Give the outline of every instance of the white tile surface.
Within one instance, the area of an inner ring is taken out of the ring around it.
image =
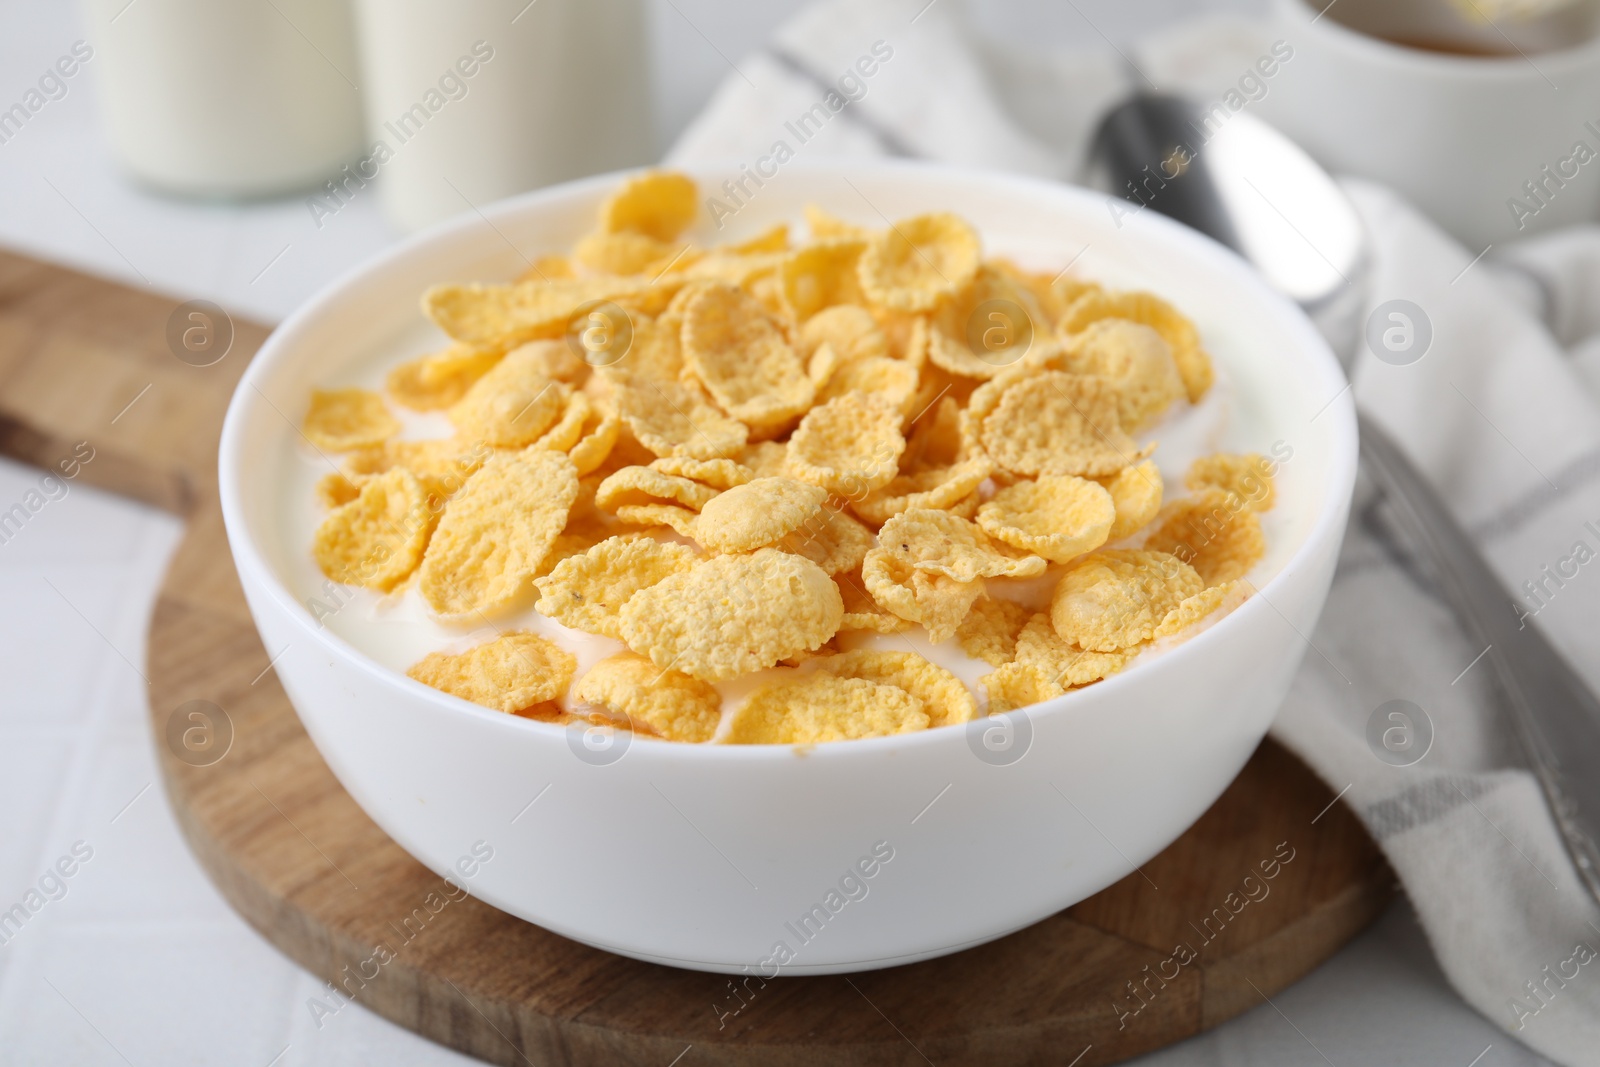
[[[453,1065],[471,1062],[355,1006],[317,1026],[304,1004],[320,987],[233,914],[186,851],[156,779],[143,677],[144,637],[155,588],[181,530],[170,516],[78,486],[0,548],[0,861],[0,910],[11,907],[77,839],[90,843],[95,854],[0,952],[0,1065],[280,1064],[289,1067],[371,1064]],[[91,64],[70,91],[0,150],[0,243],[185,298],[205,296],[238,313],[274,320],[342,271],[394,239],[371,201],[358,201],[317,232],[299,201],[209,207],[166,200],[131,187],[119,179],[96,133]],[[1479,1067],[1541,1063],[1464,1006],[1445,986],[1403,901],[1377,926],[1312,976],[1232,1024],[1143,1061],[1152,1064],[1436,1063],[1464,1067],[1490,1045]],[[660,145],[687,121],[728,67],[802,1],[651,0]],[[981,6],[988,30],[1095,45],[1100,31],[1120,41],[1187,9],[1183,2],[1005,0]],[[72,5],[56,0],[11,0],[0,5],[0,100],[7,99],[78,37]],[[0,510],[37,483],[38,472],[0,460]]]

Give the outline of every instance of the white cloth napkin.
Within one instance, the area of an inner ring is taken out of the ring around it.
[[[1420,562],[1393,532],[1385,502],[1363,483],[1328,606],[1273,733],[1320,774],[1361,817],[1397,871],[1451,983],[1477,1010],[1534,1049],[1565,1064],[1600,1064],[1600,910],[1583,890],[1501,710],[1489,673]],[[1423,307],[1435,334],[1429,354],[1412,366],[1388,366],[1364,351],[1355,372],[1358,403],[1397,437],[1438,485],[1513,591],[1542,580],[1549,593],[1523,604],[1592,682],[1600,684],[1600,228],[1587,227],[1523,242],[1479,261],[1391,192],[1354,179],[1345,183],[1376,245],[1369,307],[1400,297]],[[809,109],[877,41],[893,49],[855,99],[798,151],[806,157],[902,155],[1063,179],[1076,173],[1091,129],[1106,107],[1143,81],[1215,100],[1273,41],[1270,27],[1236,18],[1210,17],[1164,31],[1131,51],[1021,52],[981,38],[955,0],[820,0],[782,28],[765,50],[742,58],[668,159],[753,159],[768,151],[785,121]],[[1433,725],[1433,746],[1417,764],[1398,767],[1379,760],[1366,739],[1369,716],[1397,698],[1420,705]],[[1543,568],[1578,572],[1558,587]]]

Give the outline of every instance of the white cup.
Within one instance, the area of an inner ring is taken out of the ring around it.
[[[359,153],[363,123],[356,89],[360,81],[350,10],[344,0],[85,0],[83,8],[93,48],[102,114],[113,149],[127,171],[146,184],[181,195],[230,198],[264,196],[297,190],[319,183]]]
[[[1321,0],[1277,0],[1278,31],[1295,52],[1255,109],[1336,173],[1366,177],[1392,186],[1473,250],[1540,230],[1594,220],[1600,212],[1600,35],[1572,16],[1587,34],[1565,49],[1520,54],[1507,44],[1505,55],[1452,54],[1397,44],[1376,34],[1433,42],[1467,51],[1490,48],[1498,33],[1469,37],[1445,0],[1340,0],[1320,16]]]
[[[372,146],[353,169],[362,181],[382,173],[378,194],[391,221],[410,231],[509,195],[580,176],[644,162],[651,157],[646,51],[641,0],[540,0],[526,4],[502,0],[358,0],[360,41],[366,80],[363,91]]]

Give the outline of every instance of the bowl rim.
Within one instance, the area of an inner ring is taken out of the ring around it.
[[[219,499],[230,549],[243,586],[262,592],[313,643],[381,684],[425,702],[445,716],[474,719],[493,728],[514,728],[562,745],[572,726],[527,719],[486,708],[425,685],[374,660],[327,627],[320,626],[268,561],[245,516],[239,472],[246,461],[242,428],[252,410],[265,400],[256,384],[309,327],[371,273],[487,224],[490,238],[499,231],[496,223],[537,208],[543,202],[614,185],[628,176],[656,168],[640,167],[592,176],[523,193],[458,215],[407,237],[343,272],[276,326],[242,373],[227,408],[218,450]],[[1270,579],[1222,619],[1147,663],[1093,685],[1091,700],[1109,699],[1159,673],[1186,669],[1253,616],[1278,612],[1269,596],[1312,561],[1329,541],[1341,537],[1356,478],[1357,432],[1353,394],[1339,361],[1303,312],[1286,297],[1271,289],[1239,255],[1207,236],[1154,212],[1141,212],[1132,223],[1154,231],[1156,239],[1215,260],[1265,304],[1278,306],[1284,327],[1297,335],[1296,355],[1335,396],[1317,417],[1331,422],[1331,471],[1321,490],[1315,518],[1296,550]],[[1085,205],[1106,196],[1078,186],[1044,179],[920,161],[796,160],[785,166],[785,174],[814,177],[866,174],[976,182],[1029,194],[1076,200]],[[811,759],[881,758],[884,753],[953,743],[963,733],[952,726],[839,744],[685,745],[661,741],[660,750],[676,760],[793,760],[798,750]],[[1087,694],[1069,694],[960,725],[966,729],[994,720],[1069,715]],[[714,160],[672,166],[694,177],[738,172],[739,161]]]

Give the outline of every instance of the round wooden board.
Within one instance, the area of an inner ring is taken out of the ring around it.
[[[498,1064],[956,1064],[1108,1064],[1191,1036],[1253,1007],[1324,960],[1376,917],[1394,893],[1394,877],[1354,816],[1297,760],[1269,740],[1215,805],[1177,842],[1122,882],[1024,931],[939,960],[849,976],[786,978],[733,988],[729,978],[642,963],[580,945],[467,898],[406,924],[444,884],[380,831],[340,786],[316,751],[277,682],[245,606],[225,541],[211,471],[223,403],[264,329],[238,322],[234,353],[215,367],[197,368],[174,361],[162,338],[174,302],[0,252],[0,449],[46,464],[96,426],[103,455],[86,478],[184,512],[191,521],[155,608],[149,643],[151,713],[167,798],[195,854],[231,904],[281,950],[314,973],[355,990],[355,1001],[435,1041]],[[165,741],[177,708],[194,699],[223,708],[234,734],[226,756],[208,767],[183,763]],[[105,432],[111,413],[148,380],[145,410]],[[380,944],[395,956],[371,978],[354,978]],[[110,377],[133,386],[86,395],[85,384]],[[1292,853],[1269,882],[1259,877],[1260,863]]]

